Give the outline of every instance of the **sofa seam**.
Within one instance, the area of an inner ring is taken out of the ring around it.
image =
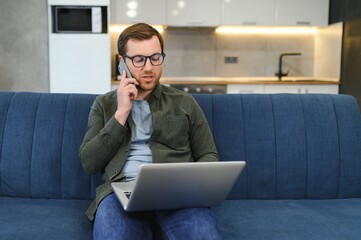
[[[0,171],[1,169],[2,163],[3,147],[4,142],[5,128],[8,117],[8,115],[11,103],[12,103],[13,99],[16,94],[15,91],[12,95],[8,105],[8,107],[6,111],[6,118],[5,116],[3,126],[2,139],[1,137],[2,141],[0,152]],[[0,191],[1,189],[0,196],[1,196],[3,191],[2,188],[2,182],[1,171],[0,174]]]
[[[33,162],[33,152],[34,146],[35,128],[38,117],[39,109],[40,102],[43,96],[44,95],[40,94],[40,98],[39,96],[37,106],[36,113],[33,124],[33,128],[32,139],[31,148],[30,165],[30,195],[33,199],[33,190],[32,186],[33,178],[32,174]]]
[[[278,199],[278,193],[277,195],[278,185],[278,177],[277,179],[278,173],[278,162],[277,145],[276,129],[275,118],[273,100],[272,95],[269,95],[271,106],[272,117],[273,123],[273,128],[274,140],[275,162],[275,170],[274,168],[275,174],[275,191],[274,193],[275,199]]]
[[[301,95],[298,96],[301,104],[301,106],[303,118],[305,130],[305,138],[306,144],[305,142],[306,152],[306,165],[305,188],[304,199],[307,199],[308,197],[308,182],[309,168],[308,164],[309,160],[308,143],[308,129],[307,127],[305,114],[304,103],[303,103]]]
[[[341,176],[341,144],[340,137],[339,122],[337,114],[336,107],[334,100],[331,96],[330,94],[329,97],[332,103],[335,117],[336,123],[337,138],[338,144],[338,177],[337,194],[337,198],[340,198],[340,194]]]
[[[242,120],[243,126],[243,134],[244,152],[244,157],[247,164],[247,152],[246,143],[246,139],[245,134],[246,136],[245,130],[244,123],[245,125],[244,116],[244,107],[243,102],[242,95],[239,95],[240,101],[241,110],[240,112]],[[249,199],[249,183],[247,167],[246,167],[244,171],[245,172],[246,184],[245,183],[246,189],[246,199]]]
[[[67,114],[68,106],[69,102],[70,94],[67,94],[65,109],[64,114],[65,112],[63,119],[63,127],[61,139],[61,150],[60,167],[60,195],[61,199],[64,199],[63,184],[63,180],[62,182],[63,176],[63,151],[64,143],[65,125],[66,125],[65,123]]]

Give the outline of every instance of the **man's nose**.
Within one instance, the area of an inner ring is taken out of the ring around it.
[[[151,70],[153,68],[153,64],[152,66],[151,61],[149,57],[148,59],[147,57],[146,62],[144,66],[144,70]]]

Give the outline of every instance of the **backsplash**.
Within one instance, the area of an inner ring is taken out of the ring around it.
[[[314,50],[313,36],[291,37],[276,37],[261,35],[221,35],[217,34],[213,31],[200,30],[167,30],[164,35],[166,46],[166,52],[168,58],[164,73],[165,76],[222,76],[226,77],[245,76],[273,76],[276,72],[278,68],[278,57],[281,52],[298,51],[304,54],[300,57],[293,57],[288,59],[284,59],[285,69],[290,68],[290,74],[297,75],[311,75],[313,70],[312,62],[312,58]],[[238,63],[225,63],[225,57],[238,57]]]
[[[315,70],[321,64],[316,64],[316,61],[324,62],[331,66],[334,67],[332,58],[341,54],[341,44],[337,43],[342,36],[342,31],[336,30],[336,32],[340,32],[338,37],[329,39],[327,35],[321,39],[327,39],[328,43],[333,49],[324,49],[321,51],[327,54],[323,56],[319,56],[315,47],[322,48],[322,42],[320,45],[318,34],[309,34],[299,35],[285,34],[279,35],[257,34],[218,34],[211,28],[168,28],[162,34],[164,38],[166,58],[163,69],[163,76],[168,77],[217,77],[264,76],[274,76],[278,68],[278,61],[280,53],[289,52],[301,52],[302,56],[288,56],[283,58],[283,72],[289,71],[289,76],[314,76],[316,71],[318,76],[328,77],[337,77],[337,71],[331,76],[327,73],[328,66],[321,66],[326,70],[325,75]],[[112,45],[112,57],[117,53],[117,40],[120,33],[111,33]],[[237,57],[237,63],[225,63],[225,57]],[[113,68],[113,77],[115,74],[115,56],[112,60]],[[335,48],[335,44],[340,46]]]

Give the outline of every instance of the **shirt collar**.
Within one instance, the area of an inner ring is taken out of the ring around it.
[[[161,95],[162,90],[162,86],[159,82],[152,93],[152,97],[153,96],[157,99],[159,99]]]

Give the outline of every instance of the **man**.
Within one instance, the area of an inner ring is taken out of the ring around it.
[[[202,111],[192,96],[159,83],[162,73],[162,64],[165,57],[163,39],[156,29],[146,24],[141,23],[129,27],[122,32],[118,41],[118,50],[121,57],[125,62],[132,76],[128,78],[124,70],[118,89],[96,98],[90,113],[87,132],[80,147],[80,157],[85,170],[91,173],[102,172],[101,183],[96,192],[96,198],[87,211],[87,215],[90,220],[94,220],[94,239],[151,239],[155,234],[165,239],[221,239],[213,212],[208,208],[194,208],[174,210],[130,213],[125,212],[112,191],[110,183],[114,181],[133,181],[136,177],[141,163],[165,162],[219,161],[219,158],[210,129]]]

